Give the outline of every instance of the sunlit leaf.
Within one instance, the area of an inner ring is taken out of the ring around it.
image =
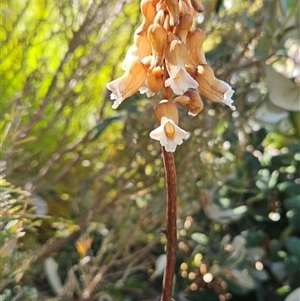
[[[268,101],[266,101],[258,108],[255,114],[256,119],[258,119],[260,121],[268,123],[276,123],[282,119],[287,117],[288,116],[288,112],[286,110],[274,105],[272,102]]]
[[[300,86],[298,86],[291,80],[282,75],[274,70],[271,65],[265,65],[266,79],[266,84],[269,91],[269,98],[272,103],[278,107],[290,111],[300,111]]]
[[[299,301],[300,292],[300,288],[298,288],[294,290],[283,300],[286,301]]]

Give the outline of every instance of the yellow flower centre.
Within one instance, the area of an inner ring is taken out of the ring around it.
[[[170,138],[174,136],[175,131],[175,127],[174,126],[171,122],[167,122],[164,127],[165,134]]]

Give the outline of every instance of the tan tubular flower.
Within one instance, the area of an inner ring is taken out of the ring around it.
[[[191,1],[189,0],[179,0],[185,3],[187,8],[188,8],[188,11],[187,12],[191,14],[193,16],[195,15],[195,11],[191,4]],[[181,12],[182,14],[182,11]]]
[[[164,11],[164,13],[168,14],[167,9],[167,7],[165,1],[159,1],[157,5],[156,4],[157,12],[162,11]]]
[[[191,27],[193,23],[193,17],[188,13],[184,14],[181,14],[180,19],[180,23],[175,28],[175,32],[174,32],[179,38],[182,42],[186,44],[186,40],[188,32]]]
[[[203,4],[202,5],[202,0],[191,0],[192,7],[193,7],[195,11],[201,13],[199,12],[204,12],[205,10],[205,8]]]
[[[178,111],[175,105],[171,103],[166,100],[162,100],[157,106],[155,110],[155,114],[159,127],[154,130],[150,133],[150,137],[155,140],[160,141],[160,144],[164,147],[167,152],[175,152],[177,145],[181,145],[183,143],[183,139],[187,139],[189,135],[186,131],[182,130],[178,125]]]
[[[140,34],[136,32],[134,35],[134,43],[137,47],[139,50],[139,58],[142,58],[147,56],[151,54],[151,45],[145,33],[145,35]]]
[[[209,65],[205,64],[199,66],[196,68],[192,68],[187,65],[187,70],[196,80],[199,84],[197,90],[204,96],[208,99],[215,102],[221,102],[225,104],[230,107],[232,111],[236,110],[236,107],[232,105],[233,101],[231,98],[234,92],[229,84],[223,81],[216,78],[212,69]]]
[[[163,26],[167,32],[171,32],[173,28],[170,24],[170,16],[168,13],[165,18],[164,24]]]
[[[165,117],[174,121],[173,122],[177,125],[178,125],[179,118],[178,114],[178,110],[176,106],[173,102],[169,102],[168,100],[164,99],[159,102],[155,109],[155,116],[157,124],[161,125],[161,120],[164,116]]]
[[[187,55],[187,49],[184,43],[177,39],[177,37],[173,34],[169,34],[169,43],[167,48],[165,57],[166,65],[170,77],[165,82],[165,87],[170,86],[175,94],[181,95],[190,88],[195,89],[197,88],[198,84],[187,72],[185,68],[185,59]]]
[[[189,110],[188,114],[192,116],[195,116],[199,114],[203,109],[203,103],[200,96],[198,92],[194,90],[189,90],[182,95],[177,97],[174,99],[173,100],[174,103],[177,102],[184,106]]]
[[[112,92],[110,96],[111,100],[115,100],[112,106],[113,109],[116,109],[123,101],[125,99],[131,96],[136,93],[146,79],[147,71],[146,67],[144,65],[137,57],[133,57],[129,64],[127,69],[123,75],[119,78],[110,82],[105,86]]]
[[[158,1],[148,0],[142,0],[141,3],[141,11],[143,15],[143,20],[141,24],[137,30],[137,33],[141,35],[146,35],[148,28],[153,22],[154,19],[156,14],[156,5]]]
[[[125,58],[122,64],[122,68],[123,70],[127,70],[128,66],[133,58],[136,57],[140,59],[150,55],[151,53],[151,45],[149,41],[148,40],[146,35],[141,35],[136,32],[135,31],[134,39],[134,43],[129,49],[126,54]]]
[[[150,67],[147,70],[147,76],[145,81],[143,85],[140,87],[139,92],[142,94],[146,93],[147,97],[151,97],[153,96],[162,88],[163,84],[163,79],[162,74],[163,76],[163,70],[159,67],[154,68]]]
[[[166,15],[164,10],[163,9],[159,9],[156,14],[155,19],[154,17],[154,22],[152,23],[156,23],[162,26],[163,26],[165,21]]]
[[[186,14],[190,12],[188,4],[184,1],[180,0],[179,1],[179,10],[181,14]]]
[[[201,64],[206,64],[206,61],[204,52],[202,48],[203,43],[205,38],[205,33],[202,29],[196,28],[198,29],[191,30],[188,32],[186,42],[188,50],[187,61],[188,64],[195,67]]]
[[[162,66],[165,55],[165,52],[168,42],[167,34],[165,29],[160,25],[156,23],[150,26],[149,27],[147,33],[147,37],[151,45],[153,58],[152,60],[151,67],[154,68],[158,66]]]
[[[178,0],[165,0],[166,5],[169,12],[170,18],[169,24],[172,26],[175,26],[179,24],[179,20],[180,14]]]

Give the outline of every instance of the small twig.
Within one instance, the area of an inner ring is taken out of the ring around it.
[[[166,204],[166,224],[167,251],[166,255],[167,259],[163,282],[163,289],[161,301],[169,301],[173,300],[172,295],[173,282],[175,267],[176,256],[177,242],[177,228],[176,224],[177,216],[177,212],[176,201],[177,197],[176,178],[176,173],[173,152],[167,152],[162,146],[162,151],[164,163],[165,170],[166,184],[167,197]]]
[[[21,296],[22,298],[23,293],[23,289],[21,289],[13,299],[10,300],[12,301],[16,301],[20,299]]]
[[[110,268],[120,255],[124,252],[123,248],[120,248],[106,265],[102,266],[98,272],[88,286],[88,287],[85,288],[82,293],[79,300],[89,300],[96,287],[101,280],[103,276]]]

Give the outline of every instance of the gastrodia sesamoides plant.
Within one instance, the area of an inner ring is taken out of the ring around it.
[[[203,105],[200,94],[209,100],[226,104],[232,111],[236,109],[231,98],[234,92],[229,84],[215,77],[213,69],[207,64],[202,46],[205,39],[205,32],[201,29],[193,27],[193,14],[205,12],[201,0],[142,0],[140,5],[143,18],[142,22],[134,34],[134,44],[129,48],[122,65],[124,72],[122,76],[108,83],[107,88],[112,92],[110,98],[114,100],[112,108],[117,109],[120,104],[127,98],[138,92],[145,94],[150,98],[154,96],[157,92],[162,91],[163,99],[156,105],[155,114],[158,127],[150,132],[150,137],[160,142],[167,152],[174,152],[178,146],[190,135],[179,127],[177,104],[187,107],[189,115],[195,116],[202,111]],[[171,93],[164,93],[167,89],[171,89]]]

